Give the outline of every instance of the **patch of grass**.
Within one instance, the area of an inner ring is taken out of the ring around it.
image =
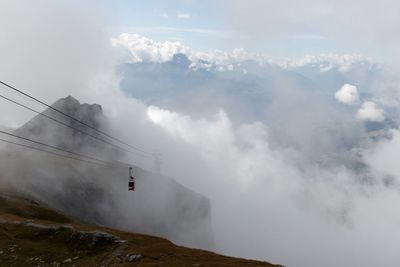
[[[44,220],[61,223],[67,223],[71,222],[71,219],[57,212],[24,199],[17,199],[14,197],[4,196],[0,196],[0,211],[17,216],[22,218]]]
[[[112,229],[78,223],[59,213],[28,199],[0,193],[0,221],[4,218],[6,222],[0,223],[0,252],[0,266],[57,266],[57,262],[61,266],[130,266],[197,266],[201,267],[210,266],[220,267],[235,266],[239,267],[250,266],[264,266],[268,267],[277,266],[264,262],[254,261],[228,257],[202,250],[180,247],[165,239],[141,234],[134,234]],[[126,255],[139,254],[144,257],[138,262],[129,262]],[[122,243],[115,243],[116,237],[127,241]],[[34,220],[31,225],[25,220]],[[65,226],[67,222],[71,227]],[[7,223],[7,217],[11,220]],[[99,232],[108,233],[103,235]]]
[[[87,240],[77,240],[72,238],[77,231],[68,228],[52,229],[42,229],[20,224],[12,224],[7,223],[2,225],[0,232],[3,237],[3,232],[13,233],[0,240],[0,249],[3,253],[0,257],[0,266],[49,266],[49,264],[55,262],[60,263],[67,259],[74,259],[74,263],[78,266],[95,266],[95,262],[100,262],[103,257],[115,248],[115,244],[109,244],[105,246],[101,246],[92,248],[86,244]],[[81,261],[89,263],[89,265],[79,264]],[[78,257],[77,260],[73,258]]]

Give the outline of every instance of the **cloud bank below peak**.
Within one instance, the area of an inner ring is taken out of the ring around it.
[[[230,51],[215,50],[213,51],[197,51],[186,46],[181,41],[157,41],[138,34],[122,33],[117,37],[112,39],[113,46],[129,51],[130,56],[126,61],[135,63],[140,62],[150,62],[161,63],[171,61],[176,54],[185,54],[192,63],[192,68],[206,68],[212,65],[217,66],[222,66],[224,70],[233,68],[230,65],[240,64],[247,61],[252,61],[261,65],[266,64],[271,64],[284,69],[293,69],[311,66],[319,68],[322,73],[333,69],[337,69],[342,73],[351,71],[354,66],[359,64],[371,67],[379,65],[371,59],[358,54],[339,54],[331,53],[316,55],[308,55],[298,58],[282,58],[276,59],[263,54],[250,52],[242,48],[236,48]]]

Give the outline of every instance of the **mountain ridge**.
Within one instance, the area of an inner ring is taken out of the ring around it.
[[[202,250],[193,249],[177,246],[168,240],[136,233],[130,233],[114,229],[91,225],[80,222],[75,219],[51,209],[43,203],[25,195],[2,188],[0,192],[0,247],[0,266],[199,266],[280,266],[257,261],[229,257]]]
[[[68,215],[89,223],[143,233],[167,238],[181,245],[213,250],[214,246],[213,233],[211,223],[211,206],[209,200],[203,196],[181,185],[171,178],[147,171],[138,166],[132,165],[136,182],[136,189],[133,193],[128,191],[128,167],[108,166],[100,166],[74,160],[56,157],[35,151],[6,146],[0,154],[1,161],[0,176],[5,184],[29,195]],[[123,152],[64,125],[57,124],[40,115],[38,115],[15,131],[18,135],[51,145],[97,158],[107,161],[124,160],[125,156]],[[102,130],[107,127],[107,118],[104,116],[100,105],[79,104],[79,101],[70,96],[59,100],[52,106]],[[54,117],[77,129],[90,131],[86,127],[75,121],[67,119],[57,112],[50,108],[43,112],[48,116]],[[89,132],[93,135],[100,135],[94,131]]]

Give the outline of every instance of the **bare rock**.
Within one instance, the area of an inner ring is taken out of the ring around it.
[[[140,254],[130,254],[127,259],[129,263],[130,262],[134,262],[139,261],[143,259],[143,256]]]
[[[71,263],[72,261],[72,259],[70,258],[67,259],[62,262],[65,263]]]

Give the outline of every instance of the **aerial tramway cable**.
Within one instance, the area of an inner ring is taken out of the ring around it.
[[[93,164],[104,166],[110,166],[105,164],[87,160],[80,158],[70,156],[61,154],[51,151],[50,151],[35,147],[24,144],[18,143],[0,138],[0,141],[6,143],[21,147],[46,153],[57,156],[75,160],[84,162],[88,163]]]
[[[0,138],[0,141],[6,143],[25,148],[50,154],[55,156],[62,157],[79,161],[91,164],[94,164],[106,167],[123,168],[129,168],[129,174],[128,191],[135,191],[135,179],[131,173],[132,169],[132,165],[123,162],[115,161],[112,162],[96,158],[92,156],[88,156],[88,155],[67,150],[54,146],[50,145],[34,140],[4,131],[0,131],[0,133],[3,134],[26,141],[49,148],[66,153],[66,155],[51,151],[25,144],[23,144]]]
[[[126,163],[116,161],[114,162],[107,161],[96,158],[92,156],[90,156],[80,153],[67,150],[61,148],[56,146],[46,144],[42,142],[34,140],[18,135],[1,130],[0,129],[0,133],[3,134],[19,139],[43,146],[56,150],[66,153],[78,156],[79,157],[86,158],[90,160],[98,162],[103,164],[107,164],[122,167],[127,167],[132,166]]]
[[[23,92],[23,91],[0,80],[0,84],[1,84],[28,98],[33,100],[42,105],[60,114],[87,127],[107,137],[138,151],[140,151],[146,154],[151,154],[144,150],[135,146],[129,144],[123,141],[118,138],[114,137],[109,134],[104,132],[68,114],[56,108],[55,108],[48,104],[34,97],[27,93]]]
[[[129,150],[108,141],[86,132],[80,129],[67,124],[67,123],[61,121],[43,113],[36,110],[16,101],[9,98],[0,94],[0,98],[4,98],[3,99],[29,110],[41,116],[59,124],[72,129],[88,136],[102,142],[129,153],[130,153],[137,155],[150,157],[146,153],[145,155],[144,152],[139,151],[135,151]],[[142,154],[138,154],[139,152],[144,154]]]
[[[72,126],[60,120],[36,110],[28,106],[2,95],[0,97],[12,103],[29,110],[52,121],[89,136],[99,141],[100,141],[124,151],[134,154],[141,152],[140,156],[150,156],[151,154],[140,148],[131,145],[80,120],[52,106],[2,81],[0,81],[0,85],[4,86],[8,89],[18,93],[29,100],[33,100],[42,105],[64,116],[69,119],[73,120],[98,133],[117,142],[135,150],[135,152],[131,151],[109,141]],[[40,148],[3,139],[0,138],[0,141],[10,144],[46,153],[61,157],[77,160],[88,163],[107,166],[129,167],[129,189],[130,191],[134,190],[134,178],[131,173],[132,165],[117,161],[112,162],[103,160],[77,152],[67,150],[51,145],[12,133],[0,130],[0,133],[29,142],[68,154],[66,155]]]

